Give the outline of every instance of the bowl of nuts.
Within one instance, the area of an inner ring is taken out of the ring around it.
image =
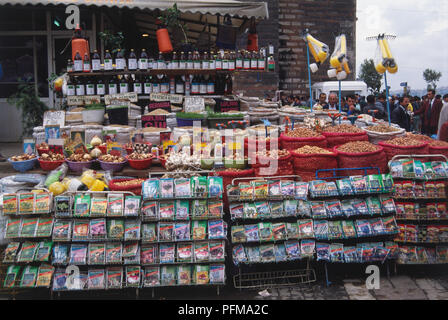
[[[109,154],[105,154],[107,155],[101,155],[99,158],[100,165],[103,170],[107,171],[109,170],[114,172],[121,171],[127,162],[126,158],[125,158],[121,156],[117,156]]]
[[[82,172],[85,167],[87,169],[91,167],[94,161],[92,157],[88,154],[75,154],[77,153],[70,155],[70,157],[66,159],[66,161],[70,170],[76,172]]]
[[[51,152],[45,153],[44,152],[38,160],[41,168],[46,171],[50,171],[55,169],[65,162],[65,158],[63,154],[55,153]]]
[[[34,168],[37,162],[37,158],[36,155],[32,154],[22,154],[24,155],[16,156],[12,156],[12,157],[8,159],[8,161],[16,171],[23,172],[25,172]]]
[[[129,163],[130,167],[131,167],[137,170],[141,170],[146,169],[150,167],[152,163],[152,159],[155,157],[152,154],[148,153],[140,153],[134,152],[126,156],[126,158]]]

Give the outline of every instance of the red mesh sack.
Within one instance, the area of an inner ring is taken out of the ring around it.
[[[137,195],[141,195],[142,189],[142,183],[138,183],[132,184],[125,186],[118,185],[115,183],[120,182],[124,182],[128,181],[137,180],[138,179],[112,179],[114,180],[110,180],[108,185],[110,190],[113,191],[127,191],[132,192]]]
[[[422,140],[421,144],[414,146],[401,146],[388,144],[387,141],[382,141],[378,143],[380,144],[379,145],[384,148],[385,153],[387,157],[387,161],[390,161],[394,156],[399,155],[409,155],[428,154],[428,142],[423,142]],[[426,161],[426,159],[422,158],[421,161]]]
[[[260,157],[255,157],[255,161],[256,163],[251,165],[253,168],[260,167],[269,167],[270,163],[271,162],[275,160],[271,158],[259,156]],[[283,168],[291,166],[292,158],[292,153],[288,155],[277,159],[277,167],[279,168]],[[266,164],[262,164],[261,165],[260,160],[264,163]]]
[[[445,156],[448,157],[448,147],[440,146],[434,146],[428,145],[428,153],[431,154],[440,154]],[[442,161],[443,159],[444,158],[436,157],[431,157],[430,161]]]
[[[330,169],[338,167],[337,158],[337,153],[333,152],[330,154],[301,154],[291,151],[293,158],[294,171],[308,171],[313,172],[319,169]]]
[[[278,176],[295,175],[293,167],[291,162],[289,167],[280,168],[279,166],[276,170],[271,170],[268,169],[264,167],[257,167],[253,170],[255,170],[255,176],[260,177]],[[266,170],[269,170],[269,171],[266,172]]]
[[[313,146],[321,147],[322,148],[326,148],[327,146],[327,142],[325,136],[322,135],[317,137],[300,138],[290,137],[287,136],[282,133],[280,136],[280,144],[282,149],[293,150],[295,150],[302,147],[306,145]]]
[[[344,144],[348,142],[359,141],[368,141],[368,136],[366,132],[356,133],[349,133],[327,132],[322,132],[322,135],[326,137],[327,142],[329,148],[332,148],[336,146]]]
[[[349,168],[372,167],[378,167],[382,173],[387,173],[388,169],[387,164],[388,162],[383,147],[379,146],[378,150],[371,152],[359,153],[355,153],[343,152],[338,150],[339,147],[335,147],[333,151],[337,152],[338,166],[340,168]],[[352,170],[349,175],[364,175],[364,170]],[[377,170],[371,169],[367,170],[367,174],[378,174]]]

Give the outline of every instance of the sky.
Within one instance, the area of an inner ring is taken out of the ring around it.
[[[388,83],[392,90],[400,90],[400,82],[407,82],[411,89],[426,89],[427,85],[423,78],[423,72],[427,67],[441,72],[442,76],[437,87],[448,87],[448,0],[357,0],[356,58],[357,62],[357,73],[359,74],[361,63],[366,59],[375,58],[377,49],[377,41],[366,41],[366,37],[385,33],[398,36],[395,40],[389,40],[390,47],[399,69],[396,74],[387,74]]]

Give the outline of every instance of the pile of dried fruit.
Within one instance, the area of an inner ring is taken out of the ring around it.
[[[92,160],[93,160],[92,156],[88,154],[73,154],[66,160],[74,162],[88,162]]]
[[[329,154],[333,153],[325,149],[315,146],[310,146],[306,145],[302,147],[295,150],[294,151],[295,153],[302,154]]]
[[[146,180],[144,179],[133,179],[131,180],[119,182],[115,182],[113,183],[117,186],[126,187],[131,186],[138,185],[144,182]]]
[[[277,159],[285,157],[291,154],[289,152],[288,150],[272,150],[270,151],[264,150],[256,153],[256,156],[259,157],[267,157],[273,159]]]
[[[400,131],[400,129],[390,126],[382,124],[380,125],[376,125],[367,127],[364,129],[371,131],[381,133],[389,133],[396,132]]]
[[[108,154],[107,154],[99,157],[99,160],[104,162],[119,163],[124,162],[125,160],[125,158],[121,156],[116,156]]]
[[[153,155],[148,153],[142,153],[132,152],[128,157],[128,159],[133,160],[145,160],[153,158]]]
[[[403,136],[405,137],[399,137],[389,140],[385,141],[386,144],[400,146],[413,146],[422,145],[422,141],[421,140],[417,140],[414,138],[407,136]]]
[[[64,160],[64,155],[58,153],[54,153],[50,151],[49,153],[43,153],[41,156],[41,160],[48,161],[59,161]]]
[[[313,137],[317,137],[321,135],[317,132],[308,128],[302,127],[297,127],[293,129],[295,130],[291,130],[284,134],[288,137],[302,138]]]
[[[332,126],[328,126],[323,129],[324,132],[337,133],[360,133],[364,132],[363,130],[355,126],[346,124],[342,124],[340,125]]]
[[[448,142],[437,140],[433,140],[429,145],[431,146],[438,147],[448,147]]]
[[[364,153],[378,151],[379,147],[366,141],[352,141],[354,142],[349,142],[344,144],[337,148],[338,151],[350,153]]]
[[[24,155],[17,156],[13,156],[10,158],[12,162],[13,161],[23,161],[30,160],[36,158],[36,155],[32,154],[22,154]]]

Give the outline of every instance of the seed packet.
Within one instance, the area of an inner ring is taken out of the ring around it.
[[[301,240],[301,255],[305,257],[311,257],[314,255],[315,247],[315,241],[313,240]]]
[[[232,242],[234,243],[238,243],[247,242],[247,240],[244,226],[232,226],[231,231]]]
[[[360,194],[367,193],[368,191],[368,183],[366,177],[362,176],[352,176],[351,175],[350,180],[354,193],[356,194]]]
[[[396,217],[390,216],[392,217],[384,217],[383,216],[382,221],[387,233],[392,233],[396,232],[397,228],[398,228],[397,225],[395,218]]]
[[[343,244],[333,243],[334,244],[330,244],[330,259],[332,263],[343,263],[344,261],[344,257]]]
[[[368,215],[369,213],[368,207],[366,201],[362,199],[353,199],[352,202],[353,207],[355,208],[357,216],[358,215]]]
[[[250,263],[258,263],[262,262],[261,259],[260,249],[259,246],[253,246],[249,247],[246,247],[246,250],[249,264]]]
[[[47,264],[43,264],[39,266],[38,271],[35,287],[44,287],[49,288],[51,284],[51,280],[52,280],[55,269],[53,266]]]
[[[208,261],[209,259],[209,244],[207,243],[195,243],[194,254],[194,256],[195,262]]]
[[[314,236],[314,231],[313,220],[311,219],[301,219],[297,221],[297,222],[299,233],[299,237],[300,239],[307,238],[313,238]]]
[[[88,240],[89,236],[89,220],[74,220],[73,223],[73,230],[72,239],[75,240]]]
[[[337,188],[339,192],[339,194],[343,196],[348,195],[353,195],[354,193],[354,191],[352,187],[350,179],[342,179],[336,181]]]
[[[158,233],[159,237],[159,241],[174,241],[174,224],[172,223],[159,223],[159,228]]]
[[[19,213],[22,214],[32,214],[34,211],[34,193],[21,193],[17,196],[19,196]]]
[[[199,285],[202,284],[208,284],[209,282],[209,266],[205,265],[196,265],[194,266],[195,272],[194,270],[195,278],[195,283]]]
[[[412,198],[417,195],[414,194],[415,184],[413,181],[403,181],[401,187],[401,191],[399,195],[397,196],[400,198]],[[421,183],[416,189],[418,196],[421,197],[423,196],[423,192],[424,190]]]
[[[123,194],[109,194],[108,197],[108,203],[107,216],[111,217],[122,216],[123,216],[124,199]]]
[[[319,239],[324,240],[328,239],[329,234],[328,233],[328,221],[326,220],[314,220],[313,223],[314,231],[314,235],[316,239]]]
[[[6,215],[14,215],[18,213],[18,199],[17,194],[4,194],[3,197],[3,214]]]
[[[356,209],[354,208],[351,200],[342,200],[341,203],[341,209],[344,216],[349,217],[353,216],[357,214]]]
[[[329,181],[331,182],[326,182],[326,187],[328,195],[329,196],[338,196],[339,194],[338,189],[335,182]]]
[[[18,278],[18,277],[21,267],[19,266],[12,265],[8,267],[3,285],[4,288],[14,288],[16,285],[16,281]]]
[[[344,259],[346,263],[355,263],[360,262],[360,259],[358,255],[356,247],[352,246],[344,246],[343,248],[344,252],[343,253],[344,255]]]
[[[244,214],[244,205],[240,203],[232,203],[234,204],[229,204],[229,209],[231,217],[232,220],[239,219],[243,218]]]
[[[193,247],[192,243],[178,243],[177,246],[177,261],[180,262],[192,262],[193,260]]]
[[[426,251],[424,247],[417,247],[417,251],[416,249],[417,255],[417,259],[419,263],[423,263],[424,264],[428,263],[428,259],[426,253]]]
[[[177,270],[176,266],[162,266],[161,269],[161,285],[165,286],[169,286],[176,285],[176,273],[177,275],[176,268]]]
[[[205,240],[207,236],[207,221],[193,221],[192,234],[192,239],[195,240]]]
[[[174,227],[174,231],[175,241],[179,241],[190,240],[190,223],[188,222],[177,222]]]
[[[272,231],[274,239],[275,240],[277,241],[282,240],[286,240],[287,238],[287,234],[286,227],[285,223],[274,223],[276,224],[272,224]]]
[[[33,237],[36,235],[36,231],[38,222],[38,218],[24,218],[22,219],[20,237],[24,238],[29,237]]]
[[[269,197],[276,198],[281,197],[282,195],[281,185],[281,181],[279,180],[271,180],[273,181],[268,181],[268,185],[269,191],[268,189],[269,195]]]
[[[342,206],[340,201],[338,200],[333,200],[331,201],[326,201],[325,204],[328,217],[332,218],[336,217],[343,216],[342,210]]]
[[[253,200],[254,198],[254,190],[253,185],[252,185],[249,183],[241,183],[239,184],[240,192],[240,199],[243,200]]]
[[[122,262],[122,245],[123,244],[119,243],[108,242],[107,244],[106,242],[106,264],[121,264]]]
[[[71,245],[70,254],[70,259],[69,263],[71,264],[82,265],[86,264],[87,260],[87,245],[85,244],[73,244]]]
[[[375,193],[382,192],[384,188],[383,187],[382,181],[382,177],[379,173],[379,175],[371,175],[367,176],[367,184],[368,192],[371,193]]]
[[[142,227],[142,241],[145,242],[153,242],[157,241],[157,231],[156,224],[143,224]]]
[[[193,201],[192,202],[192,210],[191,208],[192,213],[192,217],[197,218],[206,218],[208,214],[207,201],[208,200],[195,200]]]
[[[442,198],[442,199],[446,198],[445,183],[446,182],[441,181],[440,182],[436,182],[435,187],[435,197],[438,198]]]
[[[240,193],[239,186],[237,185],[227,185],[227,193],[229,198],[235,199],[239,199]]]
[[[140,264],[140,248],[138,242],[132,242],[124,245],[123,248],[122,255],[124,259],[124,264]]]
[[[438,263],[448,263],[448,247],[444,246],[437,246],[436,249],[436,255]]]
[[[225,282],[225,265],[223,264],[218,264],[216,265],[211,265],[210,268],[210,283],[215,284],[224,284]]]
[[[251,181],[251,183],[254,189],[254,198],[260,200],[267,199],[268,195],[268,185],[267,181],[263,180],[253,180],[255,181]]]
[[[256,224],[252,224],[250,225],[246,225],[244,226],[244,230],[245,234],[246,242],[257,242],[260,240],[258,231],[258,227]]]
[[[208,227],[209,239],[218,239],[225,238],[224,229],[224,224],[223,220],[211,220],[209,221],[208,222]]]
[[[180,285],[190,285],[192,280],[191,277],[191,266],[189,265],[181,265],[177,267],[177,284]]]
[[[297,223],[286,223],[287,238],[290,239],[298,239],[299,237],[299,232]]]
[[[260,246],[260,250],[261,262],[265,263],[274,262],[275,262],[275,253],[274,244],[265,244]]]
[[[158,203],[156,202],[144,202],[142,206],[141,213],[142,211],[142,218],[145,220],[158,220],[159,218],[159,210]]]
[[[141,270],[140,266],[126,266],[126,287],[140,287]]]
[[[141,257],[141,263],[142,265],[149,264],[155,264],[157,261],[158,256],[157,251],[157,245],[143,245],[142,244],[140,253]]]
[[[52,200],[52,193],[42,192],[44,193],[39,193],[35,194],[35,209],[34,213],[41,214],[49,213],[50,211],[51,204]]]
[[[414,173],[416,178],[420,178],[424,177],[425,170],[424,169],[423,163],[419,160],[414,160],[413,163],[414,169]]]
[[[367,244],[362,244],[362,262],[369,262],[373,261],[374,254],[375,252],[375,248]]]
[[[34,261],[45,262],[49,261],[50,255],[53,244],[50,240],[50,242],[43,241],[39,243],[36,251]]]
[[[127,196],[125,200],[124,209],[124,215],[127,216],[138,216],[140,207],[140,200],[141,200],[140,196]]]
[[[173,263],[175,260],[175,245],[173,244],[160,244],[159,257],[159,262],[162,263]]]
[[[363,237],[370,236],[374,233],[372,233],[372,229],[369,221],[367,220],[357,220],[355,221],[356,229],[358,237]]]
[[[323,261],[330,262],[330,245],[326,243],[316,243],[316,249],[317,261]]]
[[[71,217],[72,199],[70,196],[63,196],[59,195],[54,197],[54,204],[55,216],[58,217]]]
[[[443,178],[447,176],[447,172],[446,170],[443,162],[436,161],[432,161],[434,162],[431,162],[431,166],[433,169],[436,176]]]
[[[264,201],[254,202],[255,208],[255,217],[263,218],[267,218],[270,217],[270,210],[269,203]]]
[[[208,187],[209,197],[212,198],[222,198],[223,190],[223,178],[218,176],[209,176],[208,179]]]
[[[89,226],[90,232],[90,239],[105,239],[107,234],[106,229],[106,219],[102,218],[98,218],[100,219],[94,219],[90,220]]]
[[[403,177],[403,165],[401,161],[391,161],[390,164],[390,172],[394,178],[399,178]]]
[[[243,208],[244,214],[244,218],[247,219],[256,219],[258,215],[258,212],[255,203],[250,202],[246,202],[245,204],[244,202],[244,210]]]
[[[6,229],[5,238],[18,238],[19,236],[20,231],[21,227],[21,218],[13,218],[9,217],[6,224]]]
[[[88,217],[90,213],[90,206],[91,198],[90,194],[76,194],[74,200],[74,211],[73,216],[76,217]]]
[[[413,184],[413,195],[415,196],[408,196],[408,198],[414,198],[412,197],[421,198],[425,198],[427,195],[425,191],[423,183],[415,182]]]
[[[311,203],[312,217],[315,219],[320,219],[325,218],[327,217],[327,213],[325,207],[325,202],[323,201],[314,201],[312,202]]]
[[[27,288],[34,287],[38,272],[38,268],[39,267],[27,265],[29,266],[26,266],[22,274],[20,285],[20,287],[25,288]]]
[[[107,205],[108,203],[106,198],[100,197],[96,197],[98,198],[93,197],[91,200],[91,203],[90,216],[95,217],[105,217],[106,215],[107,209]]]
[[[311,217],[311,206],[310,202],[301,200],[298,201],[297,215],[303,216],[306,217]]]
[[[145,200],[156,199],[160,197],[160,192],[159,179],[148,179],[143,182],[142,187],[143,200]]]
[[[224,247],[225,249],[224,242],[220,241],[213,241],[209,242],[209,260],[212,261],[224,261],[225,257],[225,254]]]
[[[306,200],[308,196],[308,192],[309,184],[306,182],[295,182],[295,198],[299,200]]]
[[[283,204],[284,204],[284,209],[283,209],[286,216],[296,216],[298,201],[296,200],[285,200]]]
[[[246,263],[247,261],[247,257],[243,246],[241,245],[237,245],[233,247],[232,252],[232,257],[235,265],[237,265],[241,263]]]
[[[278,262],[282,262],[287,261],[287,256],[286,249],[284,244],[276,244],[274,247],[275,257],[275,261]]]
[[[36,233],[36,237],[51,237],[53,226],[53,218],[44,218],[40,217],[38,220]]]
[[[283,201],[270,201],[269,203],[271,215],[274,218],[283,216]]]
[[[67,286],[66,283],[68,275],[65,271],[65,269],[56,269],[53,279],[53,285],[52,290],[54,291],[58,291],[67,290]]]
[[[146,287],[152,287],[159,286],[160,284],[160,269],[157,265],[153,267],[145,267],[143,277],[143,286]]]
[[[298,241],[286,241],[285,243],[285,247],[287,255],[287,260],[293,261],[294,260],[300,259],[300,245]]]
[[[192,195],[190,183],[190,179],[188,178],[178,178],[174,180],[174,182],[175,194],[177,198],[190,198]]]
[[[396,212],[396,208],[395,206],[394,199],[390,197],[380,197],[382,212],[384,214],[391,214]]]
[[[11,263],[15,262],[17,255],[19,251],[20,246],[20,242],[9,242],[5,250],[3,262],[6,263]]]
[[[329,194],[327,188],[327,184],[325,181],[321,180],[315,180],[310,182],[310,193],[312,197],[321,197],[328,196]]]
[[[88,274],[88,289],[105,289],[106,285],[106,279],[105,270],[103,269],[89,269]]]
[[[270,222],[261,222],[258,224],[258,228],[260,241],[270,241],[274,240],[274,236],[272,230],[272,226]]]
[[[281,180],[281,193],[283,197],[294,197],[295,195],[295,182],[291,180]]]
[[[189,201],[187,200],[177,200],[175,204],[175,216],[176,220],[188,220],[189,218]]]
[[[371,215],[378,215],[382,213],[381,204],[379,198],[375,197],[368,197],[367,199],[367,203],[368,209]]]
[[[446,219],[447,217],[448,212],[447,211],[447,203],[438,203],[436,204],[437,216],[442,219]]]
[[[122,220],[113,219],[107,221],[107,235],[108,239],[123,239],[125,230],[124,221]]]
[[[122,288],[123,274],[123,269],[120,267],[108,267],[106,270],[106,275],[107,281],[106,286],[107,284],[107,289],[120,289]]]
[[[207,197],[208,193],[207,184],[207,177],[203,176],[195,176],[197,177],[192,177],[191,179],[193,187],[193,192],[195,197]]]
[[[59,243],[54,246],[53,251],[52,263],[55,264],[65,264],[68,262],[69,254],[69,245],[67,244],[63,244]]]
[[[105,264],[106,248],[104,243],[89,243],[88,254],[88,264],[91,265],[101,265]]]
[[[389,192],[393,191],[394,183],[394,181],[391,174],[382,174],[381,176],[382,184],[384,191],[385,192]]]
[[[372,230],[375,235],[380,235],[385,233],[386,231],[383,224],[381,219],[379,218],[375,219],[371,219],[370,222]]]
[[[140,231],[141,227],[140,222],[139,220],[126,220],[125,223],[125,232],[124,237],[125,241],[130,240],[139,240],[140,238]]]
[[[343,220],[342,222],[342,226],[344,237],[344,238],[348,239],[357,237],[356,230],[355,226],[353,221],[349,220]]]
[[[343,232],[342,221],[329,221],[328,224],[328,231],[329,239],[342,239],[343,237]]]

